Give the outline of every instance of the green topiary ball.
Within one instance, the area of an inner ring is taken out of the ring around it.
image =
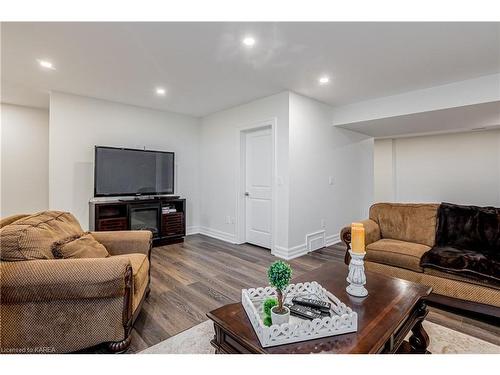
[[[278,305],[278,301],[274,298],[269,298],[265,300],[263,307],[264,314],[267,316],[270,316],[272,307]]]
[[[290,281],[292,272],[291,267],[286,263],[282,261],[276,261],[269,267],[268,272],[268,278],[271,286],[273,286],[278,290],[283,291],[288,285]]]

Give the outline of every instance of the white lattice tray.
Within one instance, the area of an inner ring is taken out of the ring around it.
[[[290,284],[285,291],[286,297],[286,302],[290,302],[293,297],[298,296],[307,296],[330,302],[332,306],[332,316],[320,319],[308,320],[302,319],[291,315],[288,324],[265,326],[263,322],[263,303],[268,298],[276,296],[274,288],[270,287],[242,289],[242,304],[251,323],[263,347],[267,347],[308,340],[353,332],[357,331],[357,313],[343,303],[336,297],[321,286],[316,281],[303,283]]]

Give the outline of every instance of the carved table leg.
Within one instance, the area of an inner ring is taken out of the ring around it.
[[[418,322],[412,329],[412,336],[409,338],[409,342],[412,348],[415,353],[424,354],[431,354],[427,349],[430,342],[429,336],[424,329],[422,325],[422,322]]]
[[[222,331],[215,323],[214,326],[214,336],[212,340],[211,339],[211,344],[215,349],[215,354],[223,354],[225,353],[221,350],[222,336]]]
[[[418,313],[419,319],[416,323],[411,330],[412,334],[409,339],[409,342],[411,346],[412,352],[420,354],[431,354],[427,349],[430,342],[429,336],[422,326],[422,323],[428,313],[426,303],[422,302],[418,309]]]

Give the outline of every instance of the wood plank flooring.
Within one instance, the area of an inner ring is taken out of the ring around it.
[[[182,243],[153,248],[151,260],[151,292],[134,326],[131,345],[127,353],[139,352],[206,320],[205,314],[209,311],[229,303],[240,301],[241,289],[266,284],[266,271],[269,264],[278,259],[271,255],[269,250],[248,244],[234,245],[202,235],[190,235]],[[428,319],[449,327],[500,345],[500,329],[496,327],[436,309],[432,309]],[[316,269],[326,262],[333,261],[343,262],[344,250],[339,244],[310,253],[290,261],[294,276]]]

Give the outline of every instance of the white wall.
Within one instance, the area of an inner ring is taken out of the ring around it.
[[[250,126],[274,118],[276,119],[277,135],[276,153],[277,157],[275,176],[283,182],[277,187],[276,196],[277,216],[274,243],[279,247],[287,248],[288,244],[288,102],[289,96],[288,91],[257,100],[247,104],[212,114],[202,118],[201,141],[201,203],[200,228],[201,232],[237,243],[237,205],[239,186],[238,176],[240,171],[239,158],[240,131],[242,127]],[[231,218],[228,224],[226,217]]]
[[[395,186],[393,162],[394,155],[393,154],[394,151],[393,146],[394,143],[392,139],[383,139],[379,140],[375,140],[374,145],[374,195],[375,201],[382,202],[389,202],[395,200]]]
[[[443,201],[462,204],[489,205],[500,207],[500,130],[473,132],[395,139],[391,140],[375,141],[375,183],[376,201],[425,202],[439,202]],[[392,151],[389,155],[389,147]]]
[[[337,242],[340,229],[352,221],[364,219],[373,200],[373,138],[332,126],[332,107],[309,98],[295,94],[290,94],[290,199],[289,249],[296,254],[304,250],[306,235],[325,229],[327,243]],[[330,176],[334,184],[330,185]],[[321,226],[324,219],[325,228]]]
[[[171,151],[176,153],[176,180],[175,193],[187,199],[187,220],[188,232],[199,225],[199,119],[193,117],[78,96],[60,93],[52,93],[50,99],[50,127],[49,138],[50,142],[49,163],[49,208],[67,210],[74,213],[84,228],[88,227],[88,202],[93,196],[93,177],[94,145],[101,145]]]
[[[48,150],[49,116],[47,110],[38,109],[1,103],[0,107],[1,115],[1,123],[0,127],[1,135],[1,194],[0,217],[21,213],[31,213],[48,209]]]

